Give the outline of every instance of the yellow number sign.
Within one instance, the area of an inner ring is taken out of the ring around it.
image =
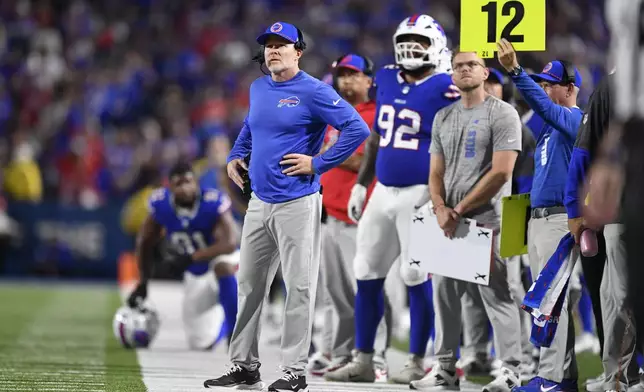
[[[546,18],[546,0],[461,0],[461,27],[460,50],[465,51],[477,51],[482,58],[493,58],[496,50],[496,44],[501,38],[505,38],[512,43],[516,51],[542,51],[546,49],[545,40]]]

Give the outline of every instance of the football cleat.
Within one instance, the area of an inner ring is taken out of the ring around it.
[[[221,377],[204,381],[204,388],[229,387],[237,387],[237,389],[250,390],[262,390],[264,386],[258,369],[250,371],[234,363]]]
[[[283,391],[304,392],[308,391],[308,386],[306,382],[306,377],[303,375],[296,375],[292,373],[287,371],[283,375],[280,379],[277,380],[268,387],[268,392],[281,392]]]
[[[420,380],[425,376],[425,372],[423,366],[424,359],[414,355],[410,355],[402,370],[398,373],[391,377],[391,381],[397,384],[408,384],[412,381]]]
[[[325,373],[325,378],[327,381],[346,382],[366,382],[373,383],[376,379],[376,374],[374,369],[373,354],[358,353],[354,359],[344,366],[336,370]]]
[[[523,386],[518,386],[512,389],[512,392],[578,392],[577,380],[564,379],[561,383],[557,383],[540,377],[534,377],[527,385]]]
[[[483,387],[483,392],[511,392],[516,386],[521,385],[517,374],[510,370],[504,367],[502,367],[499,375],[490,383]]]
[[[445,390],[456,391],[460,391],[460,382],[459,378],[455,372],[450,372],[442,369],[440,365],[435,365],[431,371],[420,380],[412,381],[410,383],[410,389],[424,391],[441,391]]]

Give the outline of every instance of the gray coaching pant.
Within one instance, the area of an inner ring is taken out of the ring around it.
[[[538,376],[556,382],[560,382],[564,379],[578,379],[578,372],[574,349],[575,341],[575,331],[572,317],[570,317],[576,300],[570,297],[570,283],[569,290],[565,298],[559,318],[559,323],[550,347],[541,347],[540,354]],[[542,218],[531,218],[528,227],[528,248],[531,272],[533,279],[539,276],[541,270],[555,252],[561,239],[569,232],[566,213],[552,215]]]
[[[636,342],[635,322],[633,312],[630,305],[626,302],[627,290],[627,267],[625,246],[622,237],[624,230],[624,225],[620,224],[605,225],[604,232],[606,247],[607,259],[602,279],[600,293],[604,332],[605,333],[604,348],[602,361],[606,378],[603,386],[605,390],[625,391],[628,384],[627,375],[637,378],[637,368],[629,369],[634,353]]]
[[[231,362],[250,370],[256,369],[260,365],[258,349],[260,330],[260,316],[263,303],[281,260],[282,273],[287,293],[284,309],[281,346],[283,369],[298,374],[303,374],[305,370],[312,333],[312,327],[319,270],[321,242],[321,195],[316,193],[283,203],[273,204],[263,202],[253,194],[245,217],[240,248],[240,262],[237,276],[238,282],[238,311],[236,323],[232,336],[229,351]]]
[[[357,242],[356,244],[357,226],[348,224],[329,215],[323,231],[322,244],[322,264],[320,269],[323,276],[324,287],[329,298],[336,316],[334,325],[332,327],[332,347],[331,352],[333,358],[350,357],[355,344],[355,294],[357,290],[357,282],[355,277],[353,264],[356,252]],[[375,345],[375,353],[382,353],[388,348],[391,335],[392,316],[391,307],[386,296],[385,314],[378,327]],[[395,274],[399,272],[392,269]]]
[[[488,319],[479,290],[467,290],[462,299],[463,332],[465,349],[469,355],[483,354],[488,355]],[[530,363],[533,345],[530,341],[530,336],[532,323],[530,315],[526,312],[521,310],[521,306],[526,293],[521,277],[522,256],[515,256],[506,259],[507,275],[509,287],[516,305],[520,310],[519,312],[521,321],[521,341],[523,356],[521,362]]]
[[[494,242],[493,262],[489,282],[489,287],[436,275],[432,275],[434,295],[433,300],[435,312],[435,355],[443,369],[454,371],[456,362],[455,353],[460,343],[461,321],[461,299],[465,292],[478,291],[482,300],[486,312],[494,329],[495,345],[497,356],[503,361],[503,365],[512,370],[516,371],[521,359],[521,331],[519,310],[515,302],[508,283],[508,273],[505,261],[500,258],[499,252],[498,237]],[[445,262],[458,262],[454,260],[445,260]]]

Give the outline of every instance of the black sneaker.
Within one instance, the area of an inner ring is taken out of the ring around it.
[[[206,380],[204,383],[204,388],[219,387],[224,387],[243,386],[243,389],[248,390],[260,390],[264,387],[264,383],[261,381],[261,377],[258,369],[253,371],[249,371],[234,363],[220,378]]]
[[[307,387],[306,378],[304,375],[299,375],[299,376],[287,371],[281,378],[277,380],[268,387],[268,391],[275,392],[287,391],[304,392],[308,391]]]

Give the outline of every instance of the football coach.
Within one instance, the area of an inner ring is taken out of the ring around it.
[[[220,378],[205,381],[204,387],[230,387],[238,385],[246,389],[260,389],[264,386],[259,373],[258,346],[261,310],[265,295],[281,261],[282,272],[287,292],[281,346],[283,376],[268,387],[269,391],[301,391],[307,388],[305,370],[311,337],[321,249],[321,212],[320,175],[348,159],[371,132],[355,109],[335,92],[333,88],[299,69],[299,61],[306,47],[302,32],[292,24],[277,21],[256,39],[262,47],[263,62],[271,74],[256,79],[250,87],[250,108],[240,133],[228,158],[227,171],[229,176],[240,188],[244,188],[243,172],[247,169],[252,192],[242,231],[241,256],[238,274],[238,317],[231,339],[229,353],[232,365]],[[340,131],[339,139],[331,148],[319,155],[328,124]],[[247,168],[245,160],[250,154],[250,162]]]

